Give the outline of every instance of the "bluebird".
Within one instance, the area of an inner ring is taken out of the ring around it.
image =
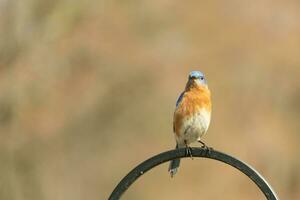
[[[202,144],[203,148],[209,149],[201,139],[207,131],[210,123],[211,113],[211,96],[210,91],[208,88],[207,82],[203,73],[199,71],[193,71],[189,74],[185,89],[180,95],[177,101],[173,119],[173,131],[175,136],[176,142],[176,148],[186,148],[190,156],[192,156],[189,145],[192,143],[197,141]],[[176,159],[171,161],[169,167],[169,171],[172,178],[175,175],[178,169],[180,163],[180,159]]]

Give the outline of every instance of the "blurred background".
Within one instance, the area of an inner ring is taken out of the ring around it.
[[[300,131],[300,2],[293,0],[281,1],[275,0],[251,1],[178,1],[162,0],[158,1],[114,0],[87,1],[71,0],[0,0],[0,199],[17,200],[57,200],[106,199],[119,181],[135,166],[151,156],[174,148],[175,142],[172,131],[172,120],[176,99],[184,87],[190,70],[200,70],[205,73],[212,93],[213,109],[211,125],[207,134],[203,139],[208,145],[232,155],[252,165],[268,180],[281,199],[300,199]],[[219,162],[203,159],[184,159],[176,177],[172,180],[167,172],[168,164],[163,164],[143,176],[124,195],[122,199],[265,199],[254,183],[234,169]]]

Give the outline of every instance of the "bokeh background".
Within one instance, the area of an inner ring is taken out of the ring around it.
[[[210,146],[235,156],[255,167],[270,183],[281,199],[300,199],[300,131],[300,2],[295,0],[212,1],[124,0],[81,1],[77,0],[0,0],[0,200],[57,200],[106,199],[119,181],[136,165],[155,154],[174,148],[175,144],[172,131],[172,117],[176,99],[184,87],[189,70],[201,70],[206,74],[213,98],[213,111],[210,129],[204,139]],[[254,184],[236,170],[217,162],[203,159],[184,159],[179,172],[173,180],[167,172],[168,164],[161,165],[143,176],[128,191],[122,199],[265,199]]]

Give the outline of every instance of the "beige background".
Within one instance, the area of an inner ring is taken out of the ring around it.
[[[206,74],[213,98],[213,111],[211,125],[204,141],[215,148],[235,156],[255,167],[271,184],[281,199],[300,199],[300,167],[299,154],[300,137],[299,133],[300,105],[300,2],[295,0],[280,1],[276,0],[250,1],[231,0],[227,1],[192,1],[148,0],[144,1],[128,0],[87,1],[71,0],[1,0],[0,6],[0,199],[25,200],[57,200],[106,199],[120,179],[135,166],[144,160],[156,154],[173,148],[175,144],[172,132],[172,117],[176,99],[184,87],[189,70],[201,70]],[[174,179],[170,179],[166,164],[159,166],[138,180],[125,195],[123,199],[265,199],[256,187],[243,175],[228,166],[211,160],[184,159],[179,172]]]

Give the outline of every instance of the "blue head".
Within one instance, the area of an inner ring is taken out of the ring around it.
[[[207,85],[207,82],[203,73],[199,71],[191,71],[188,78],[188,83],[190,84],[194,83],[192,84],[203,85]]]

